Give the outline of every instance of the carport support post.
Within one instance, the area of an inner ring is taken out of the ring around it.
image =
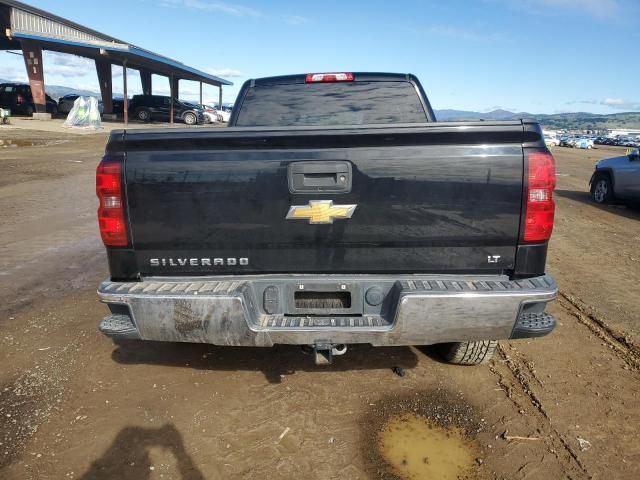
[[[46,112],[46,102],[44,84],[44,76],[42,58],[42,48],[38,45],[31,42],[22,40],[21,43],[25,65],[28,76],[36,112],[41,113]]]
[[[199,84],[199,97],[200,103],[198,104],[202,105],[203,103],[203,85],[201,81]]]
[[[123,62],[123,92],[124,90],[123,97],[123,104],[124,122],[125,126],[128,126],[128,100],[127,77],[127,67],[126,65],[127,63],[125,59]]]
[[[170,76],[170,124],[174,124],[174,96],[175,94],[174,77],[172,73]]]
[[[222,85],[220,85],[219,88],[219,107],[221,111],[222,109]]]
[[[112,78],[111,63],[105,60],[97,59],[95,61],[97,74],[100,86],[101,95],[105,114],[113,114],[113,97]]]
[[[152,95],[152,79],[151,72],[142,70],[140,70],[140,74],[142,89],[144,95]]]

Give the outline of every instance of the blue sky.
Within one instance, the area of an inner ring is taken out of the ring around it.
[[[434,107],[486,111],[498,108],[536,113],[579,111],[610,113],[640,109],[640,0],[430,0],[306,1],[126,0],[95,1],[91,0],[28,0],[28,3],[94,29],[231,80],[236,85],[226,88],[224,102],[232,101],[246,78],[292,73],[332,71],[382,71],[415,73],[421,80]],[[45,82],[95,90],[99,89],[93,65],[80,58],[50,53],[45,58]],[[26,77],[21,57],[0,52],[0,78],[22,79]],[[199,87],[191,82],[181,82],[180,98],[194,98]],[[155,77],[154,92],[168,92],[168,81]],[[141,89],[137,74],[130,77],[130,92]],[[215,87],[205,87],[205,99],[218,98]],[[118,68],[113,89],[121,88],[121,74]]]

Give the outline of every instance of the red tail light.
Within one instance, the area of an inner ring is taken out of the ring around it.
[[[548,241],[553,229],[555,206],[553,198],[553,191],[556,185],[555,159],[549,151],[530,151],[527,156],[528,160],[528,177],[524,232],[523,237],[524,241],[531,242]]]
[[[353,81],[354,77],[353,73],[313,73],[306,75],[305,83],[328,83],[332,82]]]
[[[19,104],[25,103],[24,102],[24,97],[21,95],[17,95],[16,99],[16,103]]]
[[[98,210],[98,217],[100,233],[105,246],[114,247],[128,246],[128,241],[127,228],[125,218],[122,173],[122,163],[117,160],[102,160],[97,168],[96,175],[96,192],[100,202]]]

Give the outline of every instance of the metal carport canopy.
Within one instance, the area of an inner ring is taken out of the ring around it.
[[[14,0],[0,0],[0,7],[10,7],[8,22],[4,21],[0,23],[9,23],[9,25],[1,25],[5,31],[0,43],[0,49],[20,49],[19,40],[26,40],[39,43],[43,49],[107,61],[113,64],[122,65],[126,62],[126,67],[167,76],[173,76],[180,79],[196,81],[216,86],[233,85],[233,83],[201,71],[177,61],[95,31],[83,26],[47,12]]]

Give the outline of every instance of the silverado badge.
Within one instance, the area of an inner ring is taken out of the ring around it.
[[[297,205],[291,206],[287,214],[286,219],[291,220],[308,220],[308,224],[332,224],[335,219],[348,219],[352,217],[357,205],[334,205],[332,200],[311,200],[308,205]]]

